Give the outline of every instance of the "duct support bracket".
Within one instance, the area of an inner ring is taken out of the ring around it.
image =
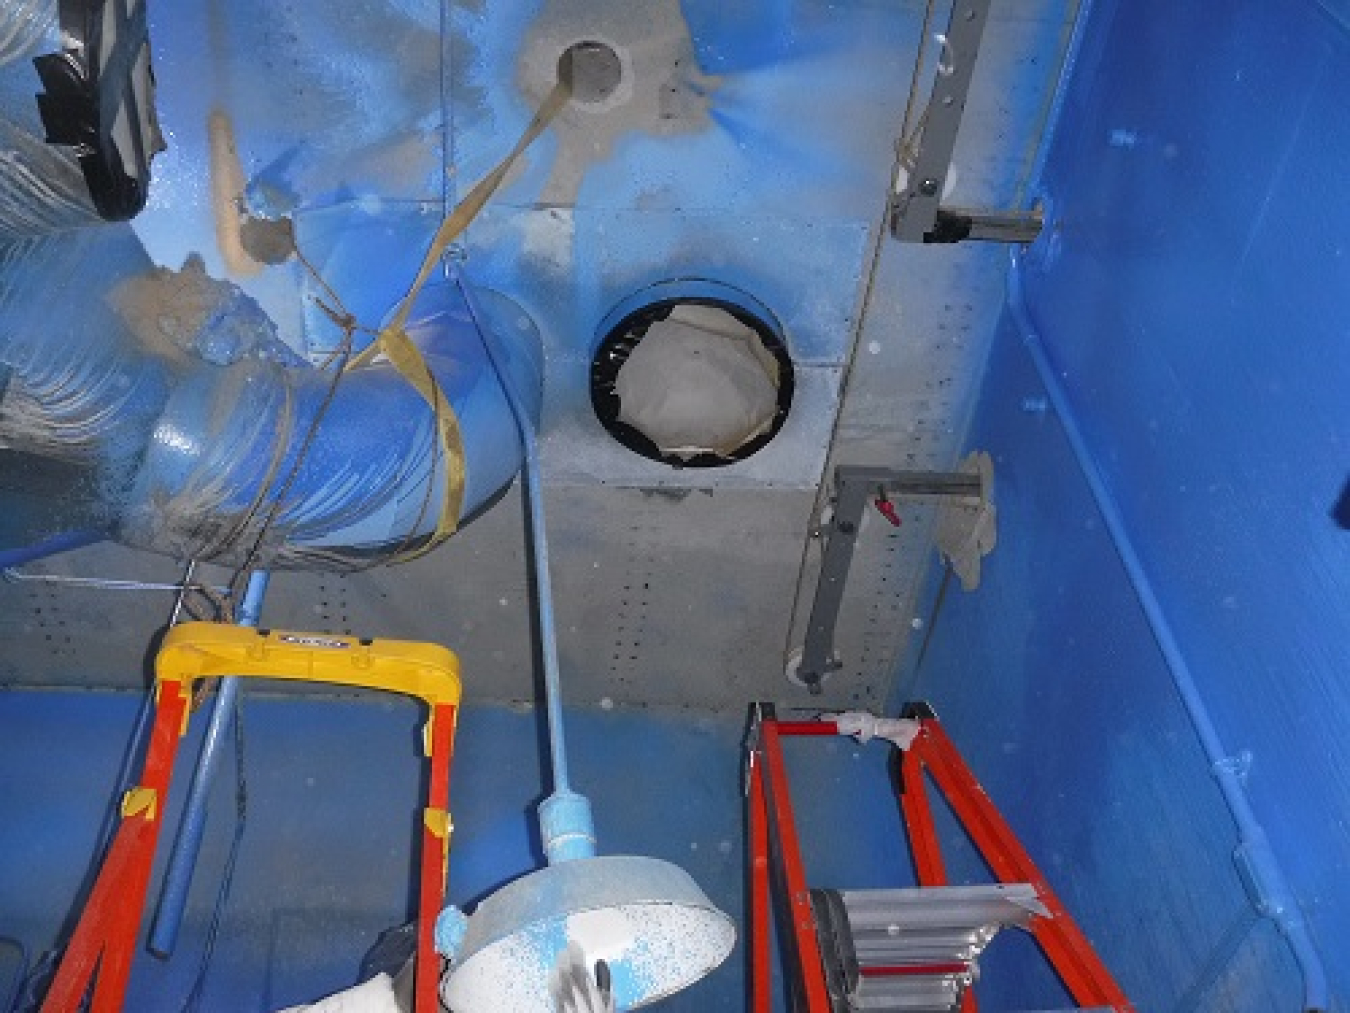
[[[942,48],[929,100],[917,129],[917,147],[902,186],[893,197],[889,214],[891,235],[899,241],[924,243],[954,243],[966,240],[1027,243],[1037,238],[1042,224],[1039,211],[984,212],[941,206],[955,148],[992,0],[955,0],[946,34],[936,36]],[[902,144],[908,147],[909,138],[902,138]]]
[[[842,465],[835,468],[835,497],[832,516],[821,532],[824,544],[820,573],[814,597],[797,677],[812,694],[820,694],[823,679],[843,666],[834,655],[834,633],[864,512],[872,496],[893,496],[899,499],[985,500],[988,492],[983,475],[964,472],[939,472],[905,471],[875,467]]]

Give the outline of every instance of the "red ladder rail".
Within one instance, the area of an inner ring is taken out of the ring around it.
[[[917,857],[922,848],[932,848],[936,856],[937,840],[923,778],[925,770],[946,800],[977,849],[1001,883],[1030,883],[1051,915],[1032,919],[1029,928],[1044,954],[1077,1004],[1087,1007],[1107,1007],[1118,1013],[1134,1013],[1132,1004],[971,771],[937,718],[922,718],[920,733],[902,759],[903,785],[902,808],[910,840],[925,842],[915,848],[916,868],[921,886],[946,884],[940,857],[927,859],[927,867]]]
[[[1050,915],[1032,918],[1029,928],[1045,956],[1078,1005],[1111,1009],[1115,1013],[1136,1013],[1133,1006],[960,755],[928,706],[918,705],[920,731],[902,758],[899,805],[920,886],[945,886],[948,882],[928,795],[925,772],[946,799],[979,853],[1001,883],[1031,883]],[[773,888],[785,889],[796,968],[797,1009],[810,1013],[832,1013],[795,825],[780,737],[839,735],[834,721],[777,721],[770,705],[757,704],[752,709],[746,781],[750,891],[750,1013],[769,1013],[773,1005],[770,948]],[[972,989],[962,994],[961,1013],[975,1013],[977,1006]]]

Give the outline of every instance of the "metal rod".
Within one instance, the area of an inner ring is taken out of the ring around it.
[[[839,735],[837,723],[829,720],[817,720],[815,721],[779,721],[775,723],[779,736],[835,736]]]
[[[220,681],[209,723],[193,776],[183,814],[165,874],[164,885],[148,944],[149,951],[165,959],[172,954],[176,944],[205,830],[210,789],[231,731],[241,680],[236,677],[224,677]],[[237,625],[256,627],[270,576],[267,571],[259,570],[251,574],[237,615]]]
[[[1020,252],[1014,249],[1008,279],[1008,307],[1097,506],[1210,766],[1239,832],[1238,854],[1263,895],[1254,901],[1261,913],[1270,915],[1284,936],[1303,974],[1306,1010],[1326,1010],[1329,988],[1322,959],[1280,863],[1248,797],[1241,772],[1226,749],[1184,653],[1129,532],[1128,525],[1097,464],[1069,398],[1033,324],[1025,296]]]
[[[225,597],[231,593],[229,587],[198,584],[186,580],[182,583],[150,582],[125,579],[27,573],[12,567],[0,568],[0,578],[9,582],[37,582],[115,591],[158,592],[177,592],[180,596],[175,611],[181,606],[181,594],[191,590],[213,591]]]
[[[515,418],[522,442],[523,454],[524,491],[534,560],[535,600],[541,647],[553,786],[555,793],[563,794],[571,791],[567,765],[555,618],[549,566],[543,487],[539,464],[536,427],[510,371],[510,365],[458,264],[450,262],[449,273],[464,297],[467,309],[477,328]]]

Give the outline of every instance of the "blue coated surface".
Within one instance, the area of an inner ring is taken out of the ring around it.
[[[160,112],[171,147],[156,163],[156,192],[135,226],[157,261],[175,266],[197,249],[215,274],[225,271],[210,208],[210,116],[223,110],[232,129],[249,207],[256,213],[293,216],[299,246],[362,322],[377,324],[404,291],[447,200],[461,196],[509,149],[547,90],[559,52],[578,39],[607,40],[620,50],[638,94],[602,111],[569,110],[533,147],[466,239],[474,281],[509,293],[540,325],[548,355],[545,431],[591,423],[587,368],[601,318],[635,291],[671,278],[708,277],[743,289],[781,320],[796,363],[816,375],[798,389],[820,391],[819,411],[828,412],[853,329],[869,229],[879,217],[893,157],[894,134],[922,14],[921,3],[838,5],[760,0],[733,6],[714,2],[540,2],[443,5],[423,0],[332,13],[321,4],[248,1],[201,8],[162,5],[152,11]],[[313,303],[314,283],[293,261],[237,279],[271,313],[286,340],[318,350],[332,345],[333,329]],[[804,488],[818,481],[824,451],[812,446],[785,458],[777,482]]]
[[[1068,444],[1053,415],[1023,411],[1023,400],[1045,396],[1015,328],[1004,326],[998,336],[970,443],[994,455],[1001,544],[986,561],[981,589],[969,595],[950,587],[917,680],[905,679],[903,695],[931,700],[975,772],[1140,1010],[1173,1010],[1249,905],[1230,856],[1238,837],[1175,688]],[[1273,931],[1274,942],[1255,932],[1197,1009],[1242,1011],[1291,1009],[1301,993],[1298,972]],[[1055,1008],[1066,1000],[1024,948],[1002,937],[989,950],[982,988],[997,1008]],[[958,873],[977,882],[988,878],[953,830],[943,836],[948,855],[965,856]]]
[[[1342,196],[1350,136],[1342,86],[1350,71],[1350,36],[1316,3],[1242,3],[1217,18],[1202,5],[1097,2],[1045,169],[1048,230],[1024,261],[1025,304],[1222,741],[1234,752],[1250,751],[1249,795],[1328,965],[1334,1009],[1345,1009],[1350,983],[1341,953],[1350,923],[1350,899],[1344,884],[1350,841],[1338,815],[1350,808],[1350,759],[1342,730],[1350,711],[1350,540],[1330,516],[1349,469],[1350,261],[1344,250],[1350,211]],[[950,594],[918,683],[973,751],[971,757],[1142,1009],[1288,1010],[1301,1001],[1303,980],[1271,923],[1244,924],[1246,898],[1231,857],[1237,836],[1132,590],[1054,415],[1024,413],[1023,399],[1045,397],[1011,321],[1000,336],[971,443],[997,454],[1001,541],[977,595]]]
[[[408,918],[414,894],[410,849],[419,820],[420,714],[412,704],[250,697],[245,701],[249,811],[239,865],[201,1008],[251,1013],[311,1000],[355,981],[361,959],[381,931]],[[134,694],[7,691],[0,698],[0,807],[21,817],[0,822],[0,935],[22,940],[34,956],[49,946],[85,874],[139,702]],[[741,720],[675,713],[569,711],[573,781],[594,800],[602,854],[644,854],[686,868],[715,904],[741,922],[742,907]],[[463,908],[543,862],[533,812],[543,793],[542,727],[535,716],[515,709],[470,707],[461,714],[451,781],[454,828],[448,898]],[[792,749],[794,792],[813,878],[845,887],[905,883],[905,865],[885,776],[884,749],[832,741],[810,743],[810,766]],[[191,985],[233,827],[232,759],[217,780],[202,854],[175,958],[164,964],[143,953],[137,959],[127,1009],[177,1012]],[[744,950],[740,945],[726,963],[699,985],[660,1007],[674,1011],[742,1011]],[[185,759],[175,781],[169,827],[177,818],[188,779]],[[179,754],[194,756],[206,721],[197,717]],[[166,834],[146,910],[155,902],[167,845]]]
[[[1249,794],[1329,966],[1335,1011],[1350,1008],[1350,831],[1350,537],[1329,516],[1350,472],[1350,234],[1347,2],[1235,0],[1227,5],[1095,0],[1041,176],[1048,226],[1023,263],[1024,304],[1224,744],[1252,755]],[[154,7],[161,114],[170,143],[137,234],[157,262],[176,266],[195,249],[222,275],[209,199],[207,114],[229,110],[253,211],[293,215],[300,245],[364,323],[377,323],[400,296],[444,207],[493,164],[527,122],[560,45],[597,36],[644,60],[644,37],[681,67],[640,104],[605,122],[575,109],[542,139],[466,240],[474,281],[509,292],[539,322],[549,357],[549,424],[587,412],[586,366],[600,320],[632,292],[672,277],[707,277],[741,288],[769,308],[804,369],[837,370],[851,333],[869,225],[878,214],[922,3],[720,2],[440,4],[404,0],[329,17],[312,3],[245,2]],[[1239,837],[1150,626],[1055,413],[1023,410],[1046,396],[1012,316],[1000,328],[968,444],[995,454],[1001,539],[978,593],[948,592],[921,670],[901,673],[901,695],[931,698],[973,767],[1141,1011],[1247,1013],[1298,1008],[1301,974],[1271,921],[1256,919],[1232,856]],[[272,1010],[349,984],[376,934],[408,917],[419,764],[412,706],[251,698],[247,705],[251,812],[239,874],[205,998],[206,1009]],[[51,943],[89,864],[136,707],[132,696],[11,691],[0,697],[0,932],[36,953]],[[654,855],[685,866],[720,908],[741,917],[740,720],[683,714],[569,712],[575,785],[594,800],[601,852]],[[464,712],[456,754],[450,900],[465,906],[542,862],[533,814],[547,783],[541,725],[530,713],[478,708]],[[811,883],[856,888],[909,882],[879,748],[813,741],[788,744]],[[189,989],[229,841],[232,785],[223,777],[175,961],[139,960],[129,1009],[176,1010]],[[1017,933],[988,950],[980,989],[990,1009],[1063,1007],[1068,1001]],[[300,269],[291,263],[241,280],[294,344],[331,348],[333,333]],[[724,968],[664,1009],[743,1009],[742,950]],[[805,448],[787,484],[815,482],[821,448]],[[124,481],[135,454],[123,446],[98,482]],[[968,853],[952,867],[971,881],[986,875]],[[949,854],[960,854],[960,834],[944,821]]]

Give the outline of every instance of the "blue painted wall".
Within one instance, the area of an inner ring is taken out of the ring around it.
[[[1299,0],[1212,4],[1096,3],[1045,171],[1048,231],[1025,260],[1025,309],[1043,342],[1229,751],[1251,750],[1250,793],[1328,964],[1338,1010],[1350,999],[1347,961],[1350,768],[1343,729],[1350,718],[1350,536],[1330,515],[1350,471],[1350,203],[1344,199],[1350,137],[1344,82],[1350,79],[1350,35],[1320,4]],[[1023,412],[1023,399],[1045,396],[1010,319],[1000,333],[970,444],[996,453],[1002,540],[977,594],[949,596],[917,683],[974,751],[973,760],[1142,1009],[1274,1010],[1296,1008],[1300,977],[1269,923],[1250,925],[1230,855],[1236,836],[1155,644],[1055,416]],[[986,987],[1008,997],[991,972]]]
[[[1026,262],[1026,300],[1227,743],[1252,752],[1251,793],[1326,955],[1342,1010],[1350,984],[1339,950],[1348,933],[1350,765],[1341,731],[1350,716],[1350,540],[1329,515],[1350,470],[1349,205],[1343,197],[1350,133],[1344,98],[1350,55],[1345,26],[1311,0],[1215,5],[1098,0],[1046,170],[1048,233]],[[1229,856],[1237,836],[1087,488],[1053,415],[1023,412],[1023,399],[1043,395],[1014,325],[1004,321],[969,444],[995,452],[1003,537],[978,594],[949,594],[924,666],[902,682],[935,702],[977,770],[1142,1010],[1271,1010],[1295,1007],[1299,974],[1269,923],[1254,921]],[[259,701],[249,706],[251,815],[244,857],[204,1006],[270,1009],[347,984],[375,933],[405,917],[417,766],[412,709],[357,703]],[[0,931],[35,949],[48,945],[78,892],[136,702],[115,694],[8,693],[0,697],[0,855]],[[740,910],[739,719],[585,712],[575,718],[576,781],[594,793],[603,848],[679,860],[728,911]],[[465,713],[456,772],[452,895],[465,902],[537,862],[527,811],[541,790],[533,716],[483,708]],[[819,821],[808,834],[814,881],[856,886],[904,882],[878,757],[835,742],[817,766],[800,765],[803,795]],[[230,829],[216,818],[178,961],[137,967],[134,1009],[177,1009],[189,986]],[[1051,1005],[1064,999],[1013,936],[991,949],[982,988],[993,1006]],[[466,153],[475,129],[508,136],[529,105],[473,109],[472,88],[515,73],[502,52],[456,86],[466,176],[490,145]],[[846,286],[861,243],[861,202],[874,177],[832,187],[831,240],[812,247]],[[537,165],[476,239],[515,236],[523,264],[531,228],[575,241],[535,200],[545,182]],[[755,235],[785,246],[769,211],[829,175],[781,176],[738,211],[736,265],[748,264]],[[622,194],[644,226],[666,219],[708,236],[694,187],[690,207],[657,194]],[[741,1009],[739,957],[668,1009]],[[754,36],[732,30],[698,51],[705,73],[752,59]],[[595,237],[617,218],[599,165],[576,198]],[[620,150],[658,177],[663,140],[643,136]],[[251,173],[285,149],[263,130],[244,153]],[[733,130],[723,123],[703,137],[734,170]],[[770,81],[723,93],[753,109],[771,101]],[[433,202],[440,196],[419,177],[390,198]],[[592,316],[605,308],[605,285],[580,292]],[[850,156],[878,171],[877,152],[862,144]],[[670,230],[656,234],[662,263],[676,246]],[[640,283],[630,264],[609,264],[609,275]],[[232,808],[227,777],[214,804],[218,816]],[[828,365],[839,350],[822,346],[807,356]],[[568,322],[569,342],[588,330],[580,315]],[[360,216],[333,185],[332,207]],[[845,324],[843,303],[820,317]],[[489,276],[506,270],[480,254]]]

